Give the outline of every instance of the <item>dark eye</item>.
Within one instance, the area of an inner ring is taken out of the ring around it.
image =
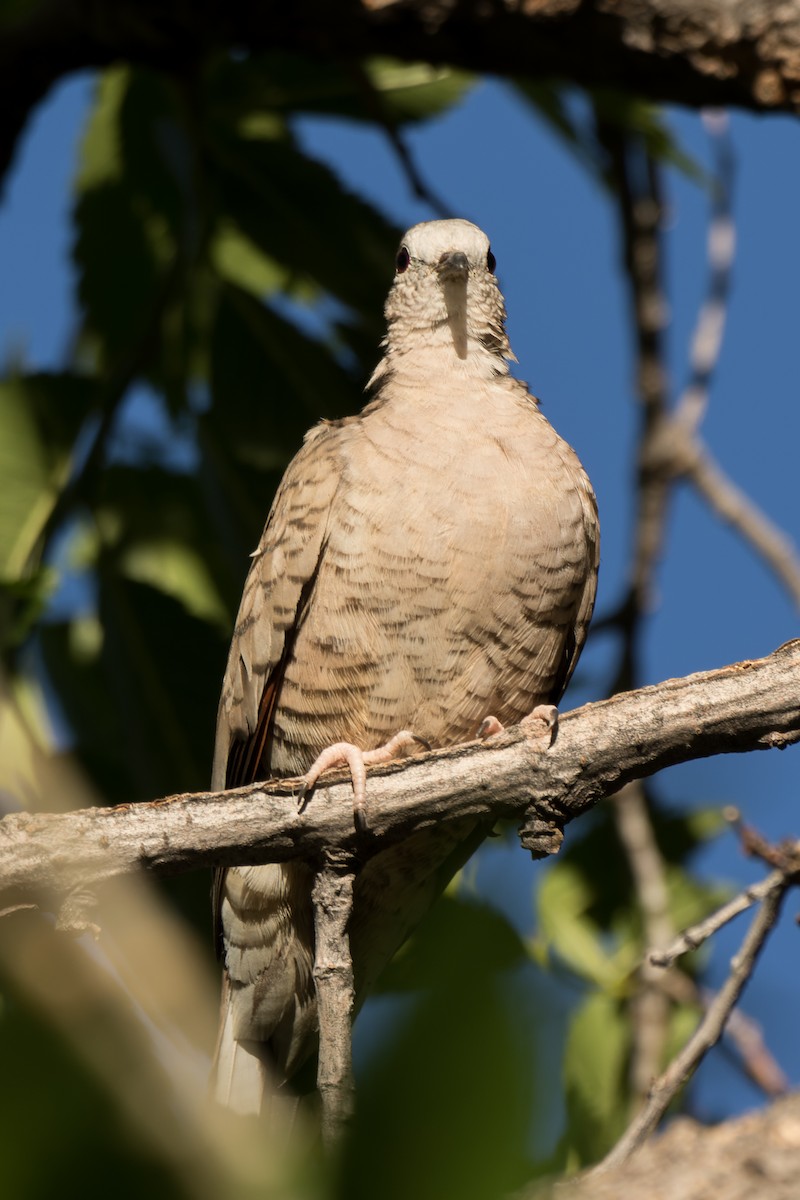
[[[405,246],[402,246],[398,252],[396,259],[396,273],[403,273],[408,268],[410,261],[410,257],[409,252]]]
[[[491,249],[488,250],[487,257],[487,267],[490,273],[494,273],[496,266],[496,259]]]

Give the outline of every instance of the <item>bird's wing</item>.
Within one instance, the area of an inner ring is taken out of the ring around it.
[[[584,522],[588,567],[574,623],[566,638],[562,662],[551,697],[552,703],[558,703],[571,678],[585,642],[595,603],[600,555],[600,539],[599,520],[596,497],[581,467],[581,475],[585,483],[581,496],[584,514]]]
[[[304,444],[287,469],[272,506],[244,588],[225,673],[218,712],[212,784],[215,791],[244,785],[268,774],[273,720],[285,666],[311,596],[325,550],[328,520],[340,478],[341,431],[346,422],[318,424],[307,436]],[[215,929],[219,928],[219,908],[225,872],[215,871],[213,890]]]

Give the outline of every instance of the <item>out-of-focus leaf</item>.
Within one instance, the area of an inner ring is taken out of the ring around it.
[[[456,895],[444,895],[437,902],[414,934],[379,978],[375,994],[401,992],[445,985],[452,973],[453,963],[466,962],[476,946],[481,946],[480,973],[484,977],[518,966],[528,958],[524,944],[518,933],[503,915],[490,907],[466,900]]]
[[[100,563],[99,613],[103,640],[80,638],[81,627],[90,617],[44,627],[41,637],[45,663],[76,739],[75,752],[109,803],[149,798],[206,785],[210,768],[218,690],[224,666],[226,640],[207,624],[189,616],[183,606],[157,589],[123,579],[114,568],[105,569]]]
[[[596,89],[587,93],[596,118],[642,141],[647,152],[657,162],[673,167],[698,184],[709,186],[708,176],[700,164],[684,151],[672,133],[661,109],[646,101],[614,89]],[[604,151],[597,141],[594,121],[587,112],[583,120],[571,112],[566,100],[566,89],[557,83],[516,79],[514,87],[550,126],[563,143],[600,183],[607,183]]]
[[[228,634],[234,614],[218,588],[224,582],[225,561],[220,556],[218,544],[209,534],[205,499],[194,477],[156,467],[116,464],[105,471],[95,510],[95,524],[99,537],[84,543],[81,564],[85,568],[102,552],[119,573],[132,580],[147,584],[180,602],[189,614],[219,627],[223,634]],[[234,586],[238,594],[242,582],[238,578]]]
[[[311,280],[345,304],[374,320],[376,346],[382,330],[381,312],[386,289],[391,277],[397,231],[370,206],[346,190],[327,167],[303,155],[288,137],[256,140],[218,132],[209,145],[209,169],[222,204],[245,236],[257,245],[263,255],[304,279]]]
[[[359,1083],[358,1116],[344,1154],[342,1174],[336,1194],[351,1200],[379,1196],[384,1200],[435,1200],[456,1195],[461,1200],[491,1200],[506,1196],[531,1176],[526,1156],[526,1119],[531,1097],[531,1058],[527,1016],[513,1008],[492,974],[487,975],[483,963],[496,957],[494,922],[478,920],[471,941],[442,948],[450,970],[441,970],[409,1017],[390,1032],[386,1046],[363,1073]]]
[[[311,113],[367,121],[383,116],[396,124],[422,120],[438,115],[462,100],[472,83],[472,76],[460,70],[423,63],[405,63],[390,58],[376,57],[359,64],[338,63],[331,59],[311,59],[280,52],[251,55],[247,62],[219,59],[210,73],[211,92],[229,112]]]
[[[181,247],[192,240],[193,213],[187,212],[187,149],[166,84],[153,75],[117,69],[104,75],[83,140],[76,189],[78,198],[75,210],[76,238],[73,254],[79,270],[79,296],[85,315],[84,338],[99,351],[101,364],[107,369],[134,355],[142,356],[142,371],[158,359],[157,347],[164,353],[175,343],[175,330],[161,325],[169,315],[165,282]],[[168,377],[176,372],[167,361],[158,375]],[[152,343],[146,356],[144,342]]]
[[[609,1149],[624,1129],[626,1117],[626,1099],[625,1070],[630,1044],[629,1022],[620,1003],[605,993],[593,992],[583,1002],[572,1019],[568,1034],[563,1067],[568,1113],[567,1143],[583,1164],[594,1161]]]
[[[97,396],[96,386],[92,380],[69,374],[37,374],[0,381],[0,478],[2,482],[0,509],[0,577],[10,580],[18,578],[28,565],[55,502],[68,477],[72,461],[75,439]]]
[[[55,1196],[72,1200],[110,1193],[122,1200],[136,1200],[145,1194],[152,1200],[182,1200],[186,1195],[171,1172],[142,1151],[142,1146],[131,1137],[107,1097],[67,1049],[58,1035],[20,998],[8,991],[5,980],[2,1010],[2,1040],[4,1068],[14,1080],[14,1086],[0,1089],[0,1136],[3,1193],[18,1200],[43,1200]],[[47,1153],[42,1153],[42,1131],[47,1130]]]
[[[621,989],[635,962],[636,948],[630,941],[614,946],[587,914],[593,898],[593,885],[574,865],[567,862],[557,862],[544,875],[537,894],[537,912],[540,935],[548,950],[552,950],[562,962],[584,979],[590,980],[600,987],[612,991]]]
[[[334,417],[350,414],[362,401],[359,389],[328,347],[303,333],[299,328],[240,289],[228,285],[221,289],[211,351],[211,376],[212,408],[205,419],[217,425],[219,435],[235,452],[237,458],[266,467],[283,466],[301,445],[306,430],[322,416]]]
[[[106,185],[119,183],[123,176],[123,166],[120,124],[121,109],[127,92],[131,72],[126,67],[110,68],[100,76],[96,88],[94,102],[81,142],[78,166],[74,186],[78,194]]]
[[[729,899],[732,893],[730,888],[699,881],[678,865],[667,866],[666,871],[670,902],[670,914],[674,928],[681,930],[701,920]]]
[[[659,107],[639,98],[614,89],[596,89],[590,93],[598,118],[617,127],[622,131],[637,135],[643,141],[648,154],[656,161],[676,169],[696,183],[706,186],[710,184],[707,172],[677,142],[664,117],[663,111]]]
[[[222,603],[209,574],[207,563],[191,548],[180,541],[163,538],[148,542],[140,542],[123,551],[119,559],[121,570],[132,580],[146,584],[161,591],[179,601],[191,615],[201,620],[219,625],[223,631],[229,631],[227,611]]]
[[[288,288],[291,280],[286,268],[278,265],[275,261],[264,256],[256,244],[242,233],[229,218],[224,218],[219,224],[210,244],[209,251],[212,266],[226,282],[236,285],[263,299],[283,288]],[[312,294],[309,288],[307,294]]]
[[[519,78],[514,80],[514,88],[537,113],[540,118],[550,125],[553,131],[576,156],[585,168],[596,174],[599,170],[598,149],[587,128],[574,118],[566,102],[566,92],[564,86],[552,81]]]
[[[602,930],[612,929],[617,912],[630,912],[633,885],[628,862],[619,840],[611,809],[601,808],[588,815],[571,834],[568,844],[559,856],[558,866],[571,863],[589,880],[595,881],[588,913]],[[668,810],[652,801],[648,807],[657,841],[666,864],[686,864],[693,853],[726,827],[717,809],[678,811]]]

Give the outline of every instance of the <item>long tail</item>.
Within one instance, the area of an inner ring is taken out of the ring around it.
[[[226,975],[223,981],[219,1032],[212,1070],[212,1091],[215,1101],[241,1115],[259,1115],[263,1109],[265,1097],[273,1092],[274,1084],[268,1064],[264,1060],[264,1046],[237,1040],[233,1037],[233,1014],[230,999],[230,986]]]

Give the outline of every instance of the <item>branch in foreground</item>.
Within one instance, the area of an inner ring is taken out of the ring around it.
[[[118,0],[111,6],[87,0],[43,0],[24,8],[16,20],[6,18],[0,41],[0,177],[10,161],[17,138],[31,110],[55,82],[71,72],[125,61],[177,73],[202,59],[209,49],[274,50],[344,61],[381,54],[410,61],[425,59],[505,76],[560,78],[578,86],[616,88],[656,101],[718,107],[737,105],[756,110],[795,111],[800,107],[800,7],[792,0],[779,6],[768,0],[711,0],[699,5],[681,0],[542,0],[524,5],[487,0],[479,5],[463,0],[365,0],[352,4],[299,0],[290,6],[270,0],[207,0],[201,7],[169,0]]]
[[[159,801],[62,813],[13,813],[0,821],[0,907],[32,901],[58,908],[65,893],[90,890],[108,879],[144,868],[162,876],[218,865],[244,865],[301,858],[320,865],[337,848],[362,861],[436,821],[460,819],[524,819],[523,842],[538,857],[557,851],[564,825],[627,783],[674,764],[716,754],[784,747],[800,740],[800,640],[794,640],[763,659],[747,661],[619,695],[563,715],[555,743],[548,749],[521,726],[482,743],[471,743],[370,771],[367,835],[359,835],[354,827],[350,780],[319,786],[302,814],[296,807],[297,782],[281,780],[220,793],[183,794]]]
[[[556,1185],[551,1194],[559,1200],[639,1200],[656,1195],[692,1200],[713,1195],[714,1200],[741,1200],[757,1196],[757,1200],[796,1200],[800,1161],[800,1096],[792,1095],[763,1109],[711,1126],[680,1116],[671,1122],[664,1133],[648,1142],[627,1165],[599,1176],[591,1173]],[[524,1194],[524,1200],[543,1200],[540,1187]]]

